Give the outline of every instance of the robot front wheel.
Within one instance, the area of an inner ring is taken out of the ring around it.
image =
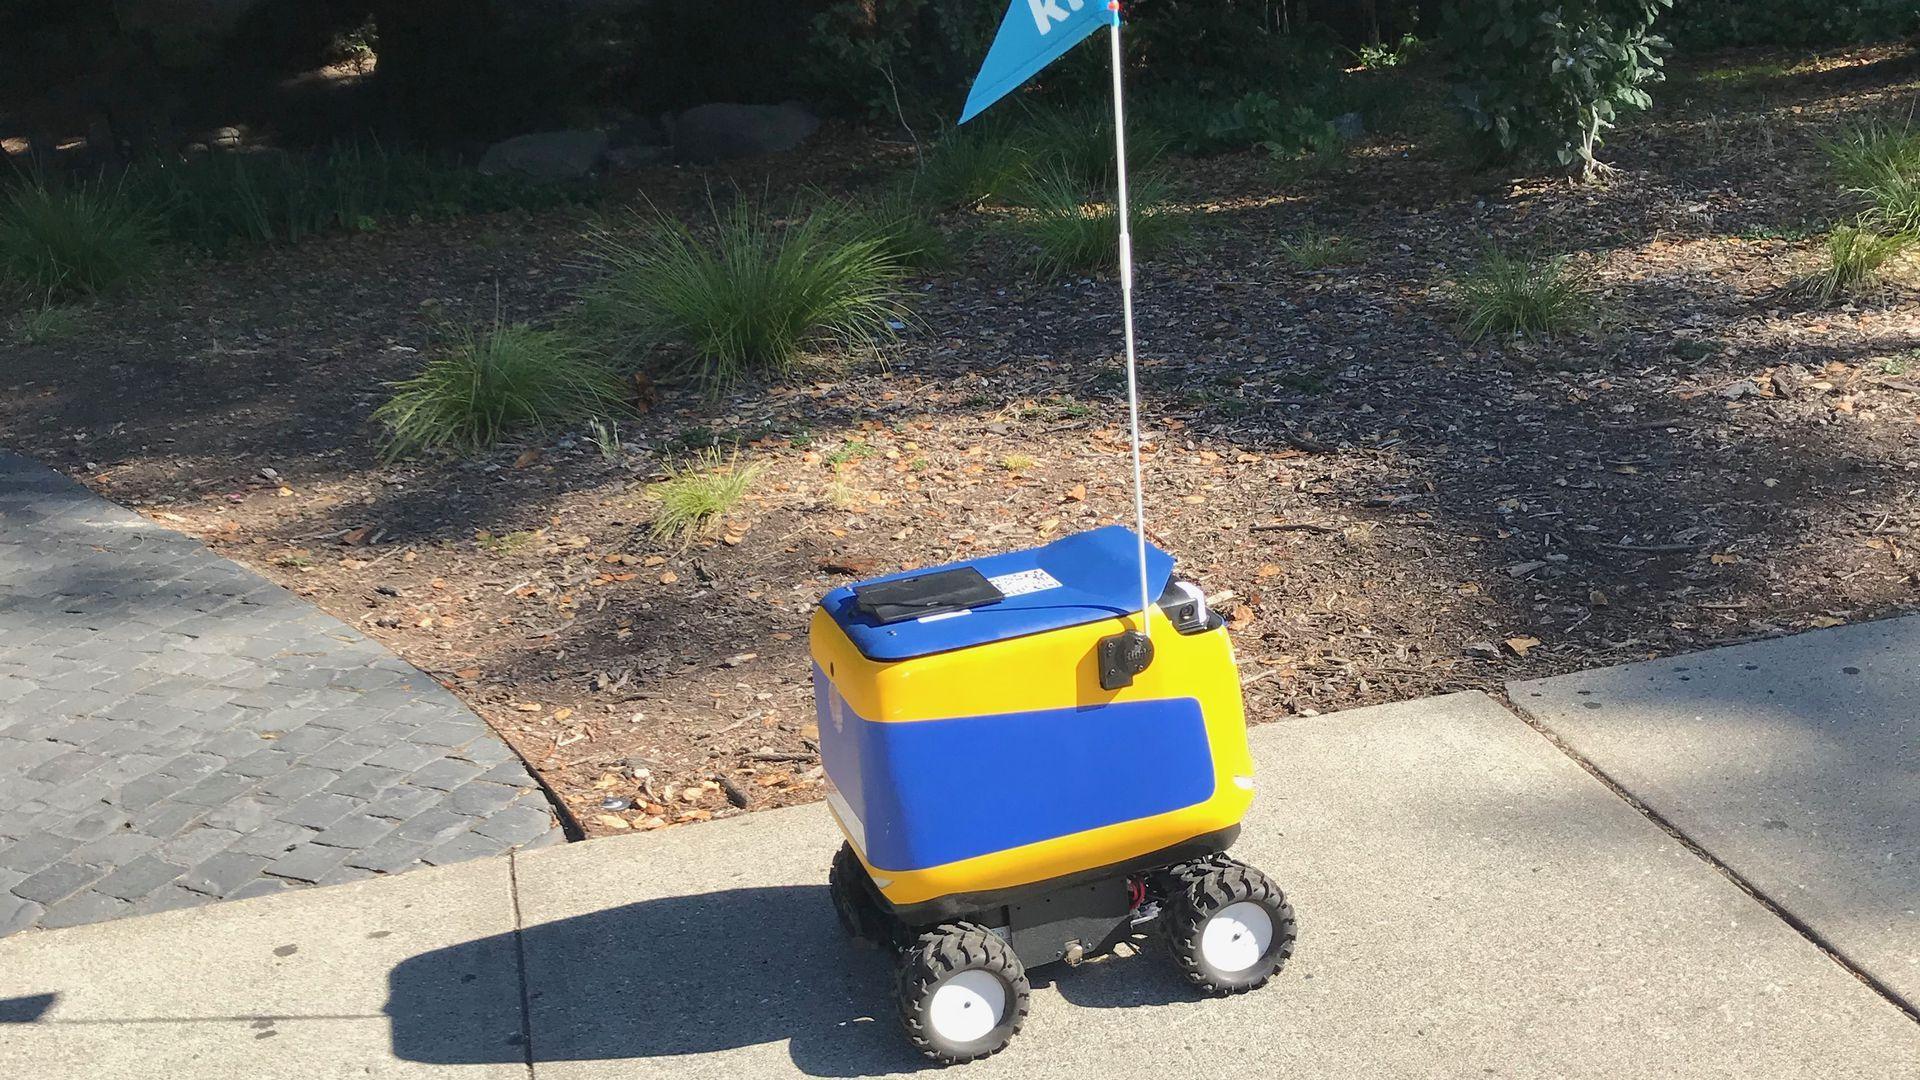
[[[1008,943],[987,928],[971,923],[948,923],[919,935],[904,953],[899,970],[898,992],[902,1019],[910,1043],[924,1055],[950,1065],[968,1062],[999,1052],[1019,1032],[1028,1014],[1030,989],[1024,967]]]

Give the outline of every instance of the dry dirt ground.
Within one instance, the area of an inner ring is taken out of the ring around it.
[[[1920,68],[1912,51],[1866,50],[1812,57],[1757,54],[1695,65],[1607,148],[1620,173],[1599,187],[1471,174],[1415,140],[1375,135],[1331,171],[1281,177],[1254,154],[1171,165],[1196,225],[1185,247],[1144,264],[1140,288],[1151,532],[1232,614],[1252,716],[1267,719],[1474,687],[1911,611],[1920,593],[1920,294],[1909,284],[1823,310],[1782,293],[1815,258],[1821,231],[1854,210],[1823,169],[1818,141],[1848,117],[1913,110]],[[1031,544],[1128,515],[1116,290],[1110,279],[1044,283],[1005,269],[1015,251],[986,215],[958,213],[942,223],[966,249],[951,268],[914,281],[915,322],[882,364],[851,359],[714,402],[670,386],[604,450],[580,431],[533,436],[470,460],[378,461],[370,415],[389,383],[417,370],[440,319],[552,319],[588,278],[578,215],[506,217],[316,241],[183,268],[142,292],[93,306],[75,339],[0,346],[0,440],[280,581],[442,679],[490,721],[552,786],[587,833],[660,827],[819,795],[805,633],[811,603],[849,578]],[[1572,256],[1603,292],[1599,325],[1555,342],[1465,342],[1454,328],[1443,284],[1491,245]],[[723,173],[640,173],[635,194],[692,214],[727,184],[778,194],[805,182],[855,189],[900,166],[904,150],[844,130],[792,156]],[[717,535],[681,546],[651,540],[646,489],[664,467],[707,445],[734,448],[756,485]],[[1275,245],[1309,225],[1361,245],[1349,266],[1293,271]]]

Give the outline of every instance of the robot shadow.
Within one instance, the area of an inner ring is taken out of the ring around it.
[[[814,1077],[858,1077],[914,1071],[926,1064],[903,1043],[892,1017],[892,970],[882,952],[847,941],[836,926],[825,886],[736,889],[641,902],[525,927],[520,932],[477,939],[411,957],[390,971],[387,1007],[394,1053],[402,1059],[437,1064],[536,1063],[661,1058],[718,1053],[784,1042],[794,1066]],[[525,1012],[501,1006],[501,990],[517,967],[524,972]],[[744,1076],[767,1063],[759,1056],[742,1060]],[[489,1014],[496,1019],[489,1027],[475,1018]]]
[[[743,888],[646,901],[525,927],[518,933],[481,938],[410,957],[390,971],[387,1013],[395,1056],[432,1065],[646,1059],[720,1053],[783,1043],[794,1066],[813,1077],[862,1077],[910,1072],[932,1066],[909,1050],[894,1019],[893,964],[884,950],[847,941],[836,924],[823,886]],[[1192,998],[1175,977],[1150,955],[1113,957],[1075,969],[1051,966],[1031,974],[1036,989],[1054,988],[1074,1007],[1136,1007]],[[743,1076],[768,1063],[758,1055],[740,1061]],[[510,985],[525,985],[525,1010],[505,992]]]

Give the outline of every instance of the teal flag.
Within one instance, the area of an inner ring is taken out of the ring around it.
[[[960,123],[964,123],[1018,87],[1107,22],[1119,22],[1118,4],[1110,5],[1104,0],[1013,0],[968,97]]]

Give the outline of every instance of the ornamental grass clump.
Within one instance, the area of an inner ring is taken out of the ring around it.
[[[905,272],[900,257],[889,251],[890,242],[850,223],[845,209],[829,204],[788,220],[779,220],[763,206],[744,201],[714,212],[711,227],[701,231],[658,213],[637,222],[634,229],[601,228],[592,239],[605,274],[587,293],[586,318],[622,354],[665,354],[670,373],[687,377],[711,392],[719,392],[748,377],[785,375],[813,348],[824,343],[855,350],[872,348],[891,338],[905,315],[901,287]]]
[[[1531,338],[1552,336],[1589,326],[1595,315],[1595,300],[1589,283],[1564,257],[1528,260],[1518,259],[1499,251],[1491,251],[1475,267],[1452,284],[1451,299],[1465,336],[1477,342],[1491,335],[1516,335]]]
[[[386,430],[382,452],[390,459],[416,452],[442,450],[465,454],[484,450],[515,430],[548,430],[559,425],[618,415],[628,410],[626,387],[605,359],[562,332],[498,323],[486,328],[458,327],[449,332],[450,340],[431,357],[419,375],[394,385],[394,394],[373,416]]]

